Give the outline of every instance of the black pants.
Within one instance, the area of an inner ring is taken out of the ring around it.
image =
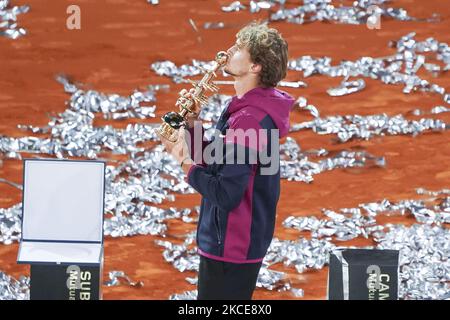
[[[257,279],[262,262],[256,263],[247,263],[239,264],[219,261],[207,258],[200,254],[200,262],[198,278],[198,300],[251,300],[253,292],[256,286]]]

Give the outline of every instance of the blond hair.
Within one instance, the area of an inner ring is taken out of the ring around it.
[[[248,51],[249,51],[252,62],[261,65],[262,68],[260,74],[260,85],[267,87],[273,87],[277,86],[278,82],[285,78],[287,72],[288,54],[288,45],[279,32],[273,28],[269,28],[266,24],[258,22],[252,22],[240,30],[236,35],[238,45],[247,47]]]

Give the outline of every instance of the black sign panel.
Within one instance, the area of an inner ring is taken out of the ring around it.
[[[101,269],[100,265],[96,266],[70,265],[71,266],[53,265],[39,265],[33,264],[31,266],[30,289],[30,300],[100,300],[100,289]]]
[[[330,258],[328,282],[328,300],[398,300],[398,264],[399,252],[395,250],[352,249],[338,250],[330,254]]]

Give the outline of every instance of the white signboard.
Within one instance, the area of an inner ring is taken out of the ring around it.
[[[22,238],[18,259],[19,263],[49,262],[62,263],[99,263],[102,249],[103,235],[104,187],[105,163],[100,161],[55,160],[51,159],[25,159],[24,164]]]

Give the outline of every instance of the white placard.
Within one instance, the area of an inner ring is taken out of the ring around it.
[[[104,177],[105,163],[96,161],[48,160],[40,160],[26,159],[24,167],[23,221],[22,232],[22,240],[82,241],[102,242],[103,229]]]

